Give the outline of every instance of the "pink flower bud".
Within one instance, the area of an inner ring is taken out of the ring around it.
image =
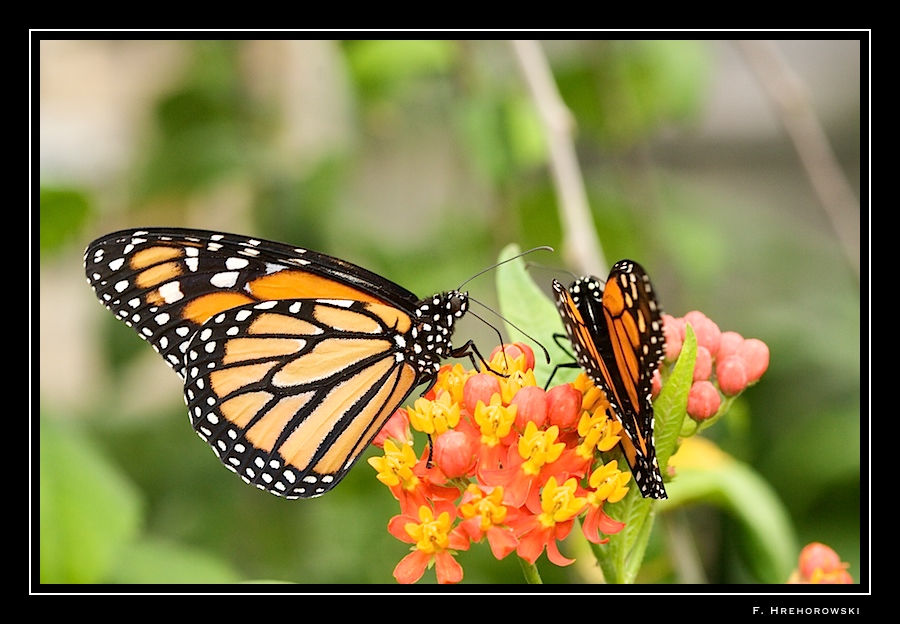
[[[373,439],[372,444],[379,448],[383,448],[385,440],[391,439],[400,444],[405,443],[412,442],[413,438],[410,431],[408,414],[405,408],[398,408],[388,420],[386,424]]]
[[[740,347],[744,340],[744,339],[739,333],[732,331],[726,331],[721,334],[719,352],[715,355],[719,359],[723,359],[728,356],[737,354]]]
[[[820,569],[827,573],[842,568],[842,563],[838,554],[830,547],[821,543],[813,542],[804,547],[801,552],[799,558],[799,569],[802,576],[807,579],[811,578],[816,569]]]
[[[738,355],[744,360],[747,370],[748,383],[752,383],[760,379],[763,374],[767,369],[769,364],[769,349],[765,343],[757,339],[746,339],[739,348]]]
[[[699,381],[708,380],[712,372],[712,357],[708,349],[703,346],[698,346],[697,351],[697,356],[693,376],[693,381]]]
[[[564,384],[554,387],[547,391],[546,396],[548,407],[548,416],[550,425],[556,425],[563,431],[574,429],[581,414],[582,396],[571,384]]]
[[[487,373],[479,373],[471,377],[466,381],[463,392],[463,406],[468,410],[470,414],[474,414],[478,401],[482,402],[486,405],[490,404],[491,397],[495,394],[501,394],[500,384],[496,377]]]
[[[711,356],[715,357],[719,349],[721,336],[721,332],[717,324],[701,312],[697,311],[687,312],[684,318],[684,321],[691,324],[697,337],[698,345],[706,347],[708,349]]]
[[[433,439],[434,451],[433,455],[435,464],[447,478],[457,478],[467,476],[474,468],[476,457],[476,447],[471,438],[461,431],[455,430],[449,430]]]
[[[721,404],[721,397],[713,384],[708,381],[700,381],[693,384],[689,392],[687,411],[688,415],[695,420],[704,420],[711,417],[716,414]]]
[[[804,547],[799,556],[799,566],[791,575],[788,584],[850,584],[854,582],[847,569],[849,564],[842,562],[836,552],[828,546],[817,542],[813,542]]]
[[[654,400],[658,396],[661,390],[662,384],[661,375],[658,367],[654,372],[652,377],[651,384],[651,396]]]
[[[533,421],[540,430],[546,423],[548,416],[548,407],[547,394],[542,388],[535,386],[525,386],[520,388],[510,401],[510,405],[517,405],[515,424],[515,428],[519,431],[524,431],[528,421]]]
[[[677,319],[667,314],[663,314],[662,317],[666,351],[665,352],[665,360],[671,362],[677,360],[682,348],[684,336],[684,324],[683,319]]]
[[[716,375],[719,387],[726,396],[734,396],[741,393],[746,387],[748,382],[748,376],[746,364],[742,357],[735,355],[731,355],[717,362],[716,369]]]

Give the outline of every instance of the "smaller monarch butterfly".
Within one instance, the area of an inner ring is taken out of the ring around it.
[[[184,381],[184,395],[193,428],[211,447],[225,466],[259,488],[290,499],[318,497],[333,488],[348,472],[384,424],[417,385],[434,382],[443,358],[481,356],[472,341],[454,349],[450,340],[456,323],[468,310],[468,293],[453,290],[422,299],[400,286],[361,267],[327,255],[274,242],[223,233],[175,228],[150,228],[114,232],[89,244],[84,257],[86,276],[101,303],[151,345]]]
[[[625,456],[642,496],[659,499],[667,498],[656,456],[654,440],[654,417],[651,396],[652,378],[664,355],[665,345],[660,308],[657,304],[649,278],[641,265],[629,260],[621,260],[614,265],[605,285],[596,277],[581,277],[566,290],[559,281],[553,279],[553,290],[566,333],[574,349],[576,360],[596,385],[604,391],[614,414],[622,424],[625,434],[621,441]]]

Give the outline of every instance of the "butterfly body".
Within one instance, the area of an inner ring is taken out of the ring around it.
[[[184,381],[185,398],[194,430],[208,442],[225,466],[259,488],[287,498],[311,498],[329,491],[343,478],[394,411],[419,384],[434,382],[442,359],[471,354],[471,342],[454,350],[451,340],[455,322],[467,312],[468,294],[452,291],[419,300],[413,293],[370,271],[331,256],[268,241],[206,231],[169,228],[119,231],[92,242],[85,254],[85,273],[99,300],[152,346]]]
[[[611,410],[621,423],[625,433],[621,443],[629,465],[643,497],[667,498],[656,456],[653,434],[654,419],[651,395],[652,376],[663,358],[665,345],[660,311],[649,278],[640,265],[632,261],[622,260],[614,265],[605,284],[596,277],[581,277],[566,290],[558,280],[552,280],[555,299],[577,361],[596,385],[604,391],[610,404]]]

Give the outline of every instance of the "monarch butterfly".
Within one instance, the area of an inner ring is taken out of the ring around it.
[[[284,244],[230,234],[175,228],[155,228],[115,232],[90,243],[83,257],[87,279],[100,301],[153,347],[184,381],[184,396],[193,428],[212,448],[225,466],[259,488],[288,499],[317,497],[332,489],[347,473],[394,411],[420,383],[433,383],[443,358],[480,355],[471,340],[455,350],[450,342],[455,323],[468,311],[468,293],[453,290],[422,299],[391,281],[341,259]]]
[[[558,309],[577,361],[596,385],[604,391],[614,414],[621,423],[626,434],[621,442],[628,463],[643,497],[667,498],[656,456],[654,440],[654,417],[651,396],[652,377],[663,357],[665,346],[661,315],[649,278],[641,265],[629,260],[621,260],[614,265],[605,286],[596,276],[577,279],[567,290],[554,278],[553,288]]]

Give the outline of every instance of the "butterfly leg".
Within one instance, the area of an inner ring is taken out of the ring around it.
[[[550,384],[558,369],[563,368],[576,368],[579,366],[574,357],[560,341],[562,339],[569,339],[563,334],[554,334],[553,336],[554,340],[559,348],[572,358],[572,362],[557,364],[554,368],[545,385],[544,389],[549,388]]]
[[[450,355],[454,358],[459,358],[468,357],[472,363],[475,370],[479,369],[479,365],[475,358],[476,356],[484,366],[490,369],[490,365],[481,354],[472,340],[469,340],[462,346],[451,351]]]
[[[475,358],[476,356],[483,366],[495,374],[504,378],[508,378],[510,376],[506,373],[494,370],[486,359],[480,353],[472,340],[468,340],[465,344],[451,352],[452,357],[457,358],[468,357],[472,363],[474,369],[479,370],[479,365]]]

